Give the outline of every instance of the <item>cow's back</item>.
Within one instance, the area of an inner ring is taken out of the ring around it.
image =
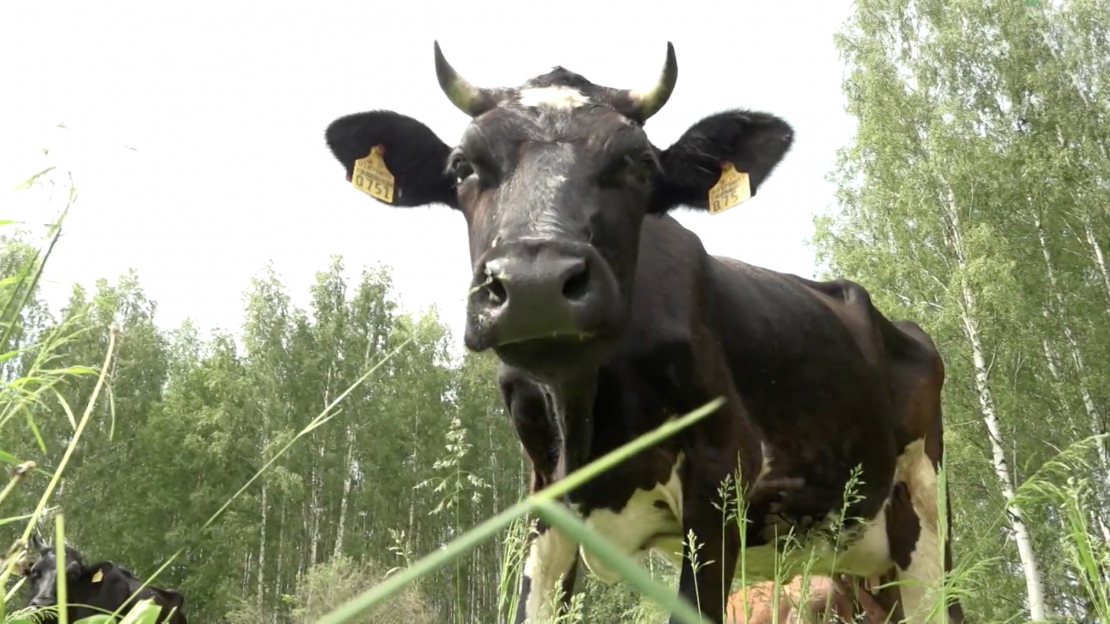
[[[749,416],[766,439],[772,460],[781,475],[802,478],[814,492],[825,492],[812,508],[818,516],[832,510],[851,474],[860,465],[866,475],[856,491],[864,497],[852,512],[871,518],[889,490],[897,453],[896,433],[901,416],[891,393],[890,351],[885,344],[890,323],[875,310],[866,291],[852,282],[820,283],[760,268],[730,258],[710,257],[708,278],[713,299],[709,319],[721,342],[733,380]]]

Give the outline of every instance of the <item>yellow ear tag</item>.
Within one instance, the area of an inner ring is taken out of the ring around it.
[[[101,570],[97,570],[94,574],[91,580],[92,583],[98,583],[102,581],[103,577],[103,573]]]
[[[355,188],[383,202],[392,203],[395,188],[394,177],[385,165],[382,155],[384,147],[379,145],[372,148],[369,155],[355,161],[351,182]]]
[[[720,179],[709,191],[709,212],[714,215],[736,206],[751,198],[749,175],[745,172],[738,172],[731,162],[723,162],[722,167],[722,173]]]

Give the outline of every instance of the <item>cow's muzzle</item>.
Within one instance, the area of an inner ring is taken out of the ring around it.
[[[56,597],[49,595],[38,595],[31,600],[29,606],[34,608],[38,608],[54,606],[57,604]]]
[[[550,342],[587,341],[609,332],[620,309],[619,287],[611,269],[594,248],[588,244],[547,239],[523,239],[502,244],[490,250],[477,265],[468,298],[468,320],[464,339],[467,347],[475,351],[533,342],[539,345]]]

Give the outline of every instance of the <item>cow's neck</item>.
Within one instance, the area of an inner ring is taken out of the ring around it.
[[[558,383],[546,385],[546,390],[560,435],[559,460],[555,468],[554,480],[560,480],[585,464],[590,452],[593,434],[593,411],[597,388],[598,372],[594,369]]]

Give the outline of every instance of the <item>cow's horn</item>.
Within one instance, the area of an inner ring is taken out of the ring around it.
[[[629,94],[635,110],[634,114],[640,122],[645,121],[660,110],[667,102],[673,91],[677,81],[678,69],[673,44],[668,41],[666,62],[658,80],[648,89],[643,91],[631,90]]]
[[[487,111],[492,107],[491,98],[487,90],[475,86],[457,73],[444,57],[437,40],[434,44],[436,74],[441,88],[454,105],[469,116],[476,117]]]

